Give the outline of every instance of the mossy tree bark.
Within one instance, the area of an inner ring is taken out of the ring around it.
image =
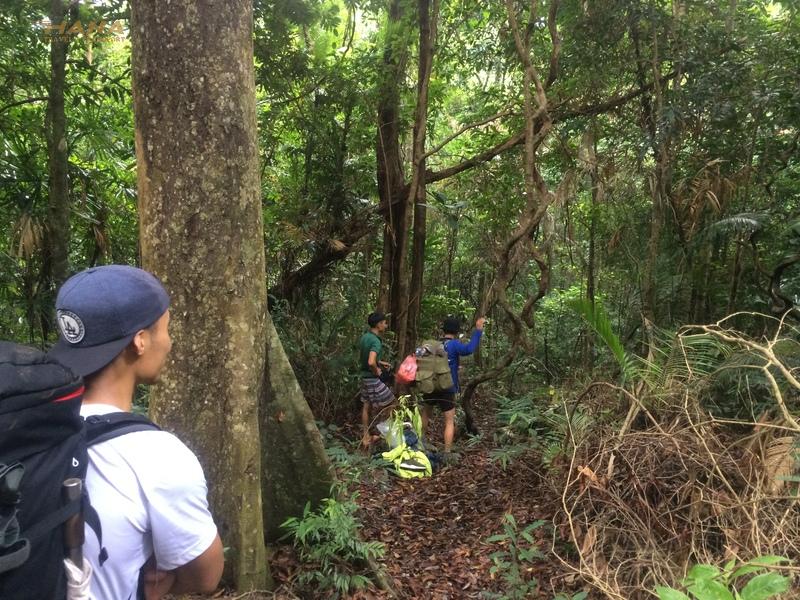
[[[400,101],[402,80],[409,54],[410,30],[407,15],[409,0],[391,0],[387,13],[385,26],[382,68],[379,74],[376,147],[377,184],[381,210],[385,218],[383,238],[384,246],[377,306],[379,310],[391,312],[393,328],[397,331],[404,330],[407,307],[402,305],[402,299],[407,298],[408,275],[405,271],[408,235],[411,223],[402,158],[400,137],[402,132]]]
[[[412,156],[412,178],[409,188],[408,205],[414,207],[413,218],[413,249],[410,287],[408,293],[408,317],[405,335],[398,335],[398,351],[400,358],[413,350],[418,334],[425,264],[425,251],[427,232],[425,166],[425,150],[427,130],[428,103],[429,87],[438,26],[439,8],[439,0],[418,0],[419,48],[417,90],[417,100],[413,133]]]
[[[266,331],[268,361],[262,403],[262,418],[261,435],[264,459],[263,475],[264,518],[266,539],[271,542],[275,541],[284,533],[279,526],[289,517],[302,515],[306,502],[316,505],[324,498],[329,496],[334,477],[324,446],[322,438],[271,320],[267,314]]]
[[[252,3],[246,0],[231,0],[221,3],[208,0],[134,0],[131,7],[132,65],[142,264],[161,278],[172,296],[171,327],[174,348],[161,382],[150,396],[150,411],[156,420],[179,435],[196,452],[207,474],[211,504],[224,544],[229,547],[225,576],[241,590],[264,588],[269,582],[263,533],[259,407],[265,368],[265,272],[252,45]]]

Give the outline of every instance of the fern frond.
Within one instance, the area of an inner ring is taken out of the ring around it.
[[[681,380],[687,383],[691,380],[695,380],[708,377],[715,373],[731,354],[732,349],[718,339],[706,334],[687,334],[674,337],[669,356],[665,367],[668,377]]]

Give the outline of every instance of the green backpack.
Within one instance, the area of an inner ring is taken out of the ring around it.
[[[423,342],[416,350],[417,371],[415,381],[416,389],[420,392],[426,394],[449,391],[454,384],[445,347],[445,340],[430,339]]]

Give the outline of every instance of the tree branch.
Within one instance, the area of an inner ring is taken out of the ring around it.
[[[439,144],[424,154],[423,159],[427,158],[437,153],[449,143],[462,134],[469,130],[476,128],[513,113],[512,109],[508,108],[480,121],[468,124],[446,138]]]
[[[331,269],[335,263],[344,259],[355,249],[357,242],[375,229],[374,221],[366,215],[354,215],[347,224],[345,230],[338,234],[334,233],[331,238],[319,244],[310,260],[299,268],[285,274],[277,284],[269,289],[270,295],[287,300],[292,303],[298,298],[298,292],[318,277]]]
[[[26,104],[37,102],[44,102],[48,100],[48,97],[30,97],[13,102],[10,103],[0,108],[0,114],[14,107]]]
[[[573,108],[569,108],[562,105],[554,107],[551,111],[551,122],[555,124],[579,117],[588,116],[593,116],[609,112],[622,106],[648,92],[653,89],[654,83],[652,82],[609,99],[604,102],[580,105]],[[426,182],[431,183],[443,180],[487,162],[497,156],[525,142],[525,132],[521,131],[509,137],[488,149],[455,165],[436,171],[426,171]],[[663,83],[677,76],[677,72],[673,71],[661,78],[660,83]]]
[[[550,5],[548,15],[548,28],[550,35],[552,47],[550,58],[549,70],[547,79],[545,83],[545,89],[548,89],[556,79],[558,74],[558,68],[561,45],[561,40],[558,34],[556,18],[559,6],[559,0],[553,0]]]

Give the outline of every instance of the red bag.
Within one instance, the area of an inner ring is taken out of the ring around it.
[[[400,384],[407,385],[414,383],[416,378],[417,368],[417,363],[415,355],[412,354],[407,356],[402,362],[395,373],[395,382]]]

